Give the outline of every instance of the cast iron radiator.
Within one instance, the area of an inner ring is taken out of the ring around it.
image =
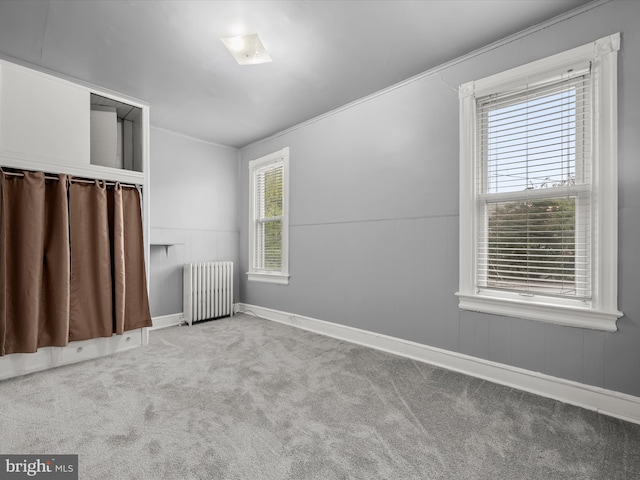
[[[233,262],[228,261],[220,262],[192,263],[184,265],[183,300],[184,320],[190,325],[197,321],[213,319],[233,315]]]

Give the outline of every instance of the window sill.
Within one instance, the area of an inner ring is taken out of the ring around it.
[[[247,275],[249,281],[253,281],[285,285],[289,285],[289,275],[280,274],[276,273],[266,273],[248,272]]]
[[[587,307],[549,303],[540,300],[532,301],[524,301],[511,298],[502,298],[485,294],[472,295],[456,293],[459,298],[459,305],[460,309],[540,321],[554,324],[612,332],[617,331],[616,320],[624,314],[618,311],[600,311]]]

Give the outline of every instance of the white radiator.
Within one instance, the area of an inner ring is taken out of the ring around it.
[[[218,318],[233,315],[233,262],[229,261],[219,262],[193,263],[184,265],[184,295],[183,300],[184,319],[190,325],[197,321]]]

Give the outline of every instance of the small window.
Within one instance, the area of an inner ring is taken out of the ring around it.
[[[250,264],[248,275],[249,280],[262,281],[273,283],[288,284],[289,275],[288,270],[288,174],[289,150],[286,148],[282,150],[253,161],[249,162],[250,178],[250,224],[249,228],[250,242],[250,250],[249,254]]]
[[[460,308],[604,330],[616,330],[615,321],[621,314],[617,309],[617,249],[616,66],[619,35],[612,35],[596,42],[492,77],[461,86],[461,172]]]

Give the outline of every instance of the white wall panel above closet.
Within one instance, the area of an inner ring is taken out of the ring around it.
[[[82,166],[89,165],[89,130],[90,126],[89,113],[89,91],[72,83],[20,66],[4,62],[0,63],[0,155],[20,160],[28,160],[61,165]]]

